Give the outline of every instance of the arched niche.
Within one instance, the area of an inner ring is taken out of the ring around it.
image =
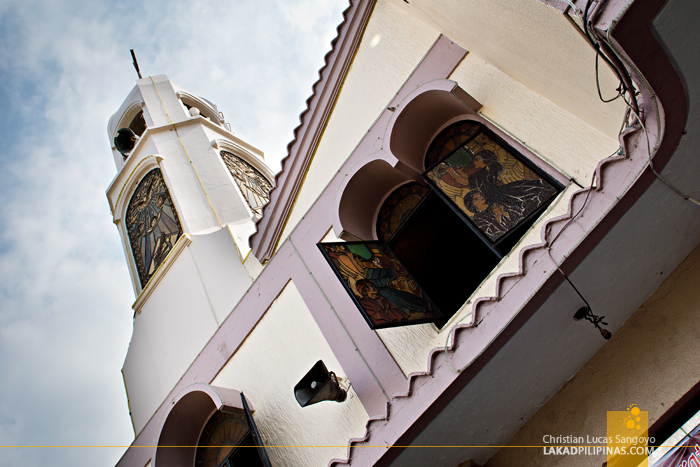
[[[417,172],[422,173],[425,168],[423,162],[428,145],[439,132],[448,125],[458,120],[477,117],[476,112],[481,106],[479,103],[452,81],[446,80],[437,80],[425,84],[414,91],[396,107],[395,114],[387,128],[385,142],[388,138],[390,151],[396,158]]]
[[[220,126],[224,124],[223,114],[218,110],[214,104],[200,97],[191,94],[185,91],[179,91],[177,94],[186,110],[189,116],[190,109],[194,107],[198,109],[201,116],[207,118],[212,122]]]
[[[241,400],[241,394],[238,390],[216,387],[201,383],[197,383],[186,388],[171,401],[163,417],[154,460],[154,467],[192,467],[195,461],[196,449],[201,433],[210,417],[218,410],[243,414],[244,410]],[[247,401],[248,405],[252,409],[251,403]]]
[[[408,170],[403,172],[382,159],[375,159],[365,164],[353,174],[342,190],[336,213],[337,217],[334,222],[335,232],[337,236],[349,241],[356,240],[366,240],[377,239],[374,226],[376,215],[384,200],[395,188],[407,182],[417,180]]]
[[[357,171],[348,174],[349,180],[341,185],[334,215],[334,231],[337,236],[347,241],[376,239],[375,223],[377,214],[384,200],[397,187],[410,181],[423,183],[420,175],[424,170],[425,153],[432,139],[444,128],[455,121],[467,118],[478,118],[476,111],[482,106],[453,81],[445,80],[435,80],[418,87],[397,106],[385,132],[384,139],[389,145],[379,153],[370,155]]]

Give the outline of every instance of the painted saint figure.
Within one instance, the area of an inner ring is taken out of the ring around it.
[[[134,193],[127,209],[126,224],[133,253],[142,287],[146,285],[172,248],[175,243],[182,233],[180,223],[160,171],[156,169],[148,173],[139,184]]]
[[[377,322],[388,322],[405,320],[416,314],[427,314],[437,311],[431,303],[412,293],[391,287],[395,277],[394,270],[386,268],[365,269],[365,278],[358,281],[356,285],[358,291],[362,296],[361,303]]]
[[[501,161],[496,153],[479,145],[472,147],[464,147],[451,155],[427,174],[440,190],[458,206],[493,243],[516,226],[530,214],[546,203],[558,190],[537,175],[529,175],[527,179],[523,178],[525,173],[523,164],[507,152]],[[510,165],[509,170],[516,168],[507,174],[503,163]],[[513,180],[514,174],[520,178]]]
[[[358,305],[373,328],[396,324],[410,324],[436,320],[442,318],[442,314],[426,296],[415,281],[393,255],[390,251],[385,251],[383,246],[377,242],[350,242],[331,244],[319,244],[330,264],[345,284],[347,289],[355,298]]]

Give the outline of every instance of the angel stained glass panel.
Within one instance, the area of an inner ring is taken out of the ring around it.
[[[531,166],[523,161],[516,153],[499,140],[486,131],[482,130],[427,171],[423,175],[433,187],[475,225],[478,230],[494,245],[537,211],[543,209],[557,194],[561,189]]]
[[[134,192],[128,206],[126,217],[126,226],[142,289],[146,285],[152,276],[176,243],[183,231],[171,198],[161,173],[160,169],[153,169],[143,178]]]
[[[269,200],[269,191],[273,188],[271,184],[264,175],[250,164],[239,157],[227,151],[221,151],[220,154],[224,162],[245,199],[255,216],[262,217],[262,208]]]
[[[442,314],[395,255],[385,244],[378,242],[344,242],[340,243],[318,243],[319,248],[372,329],[437,321],[443,318]]]

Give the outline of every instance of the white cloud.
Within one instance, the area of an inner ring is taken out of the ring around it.
[[[275,170],[284,154],[331,42],[346,0],[200,2],[176,1],[119,3],[28,0],[22,3],[0,2],[0,101],[5,102],[0,117],[0,317],[0,437],[5,445],[102,445],[129,444],[133,438],[120,371],[130,336],[133,296],[118,234],[113,225],[104,193],[115,172],[105,129],[109,118],[133,86],[136,79],[128,49],[135,48],[144,75],[164,73],[181,86],[216,103],[237,135],[262,149]],[[0,466],[55,466],[114,465],[124,449],[35,448],[3,448]]]

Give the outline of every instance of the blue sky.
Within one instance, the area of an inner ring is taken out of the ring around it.
[[[164,74],[184,88],[217,104],[236,135],[263,150],[274,171],[278,168],[325,56],[348,1],[344,0],[280,0],[99,2],[56,0],[26,0],[22,3],[0,0],[0,149],[0,394],[0,445],[128,445],[133,438],[120,371],[131,334],[133,294],[118,236],[104,193],[116,173],[106,130],[107,121],[134,85],[136,76],[128,49],[135,48],[143,76]],[[114,466],[124,448],[4,448],[0,448],[0,466]]]

